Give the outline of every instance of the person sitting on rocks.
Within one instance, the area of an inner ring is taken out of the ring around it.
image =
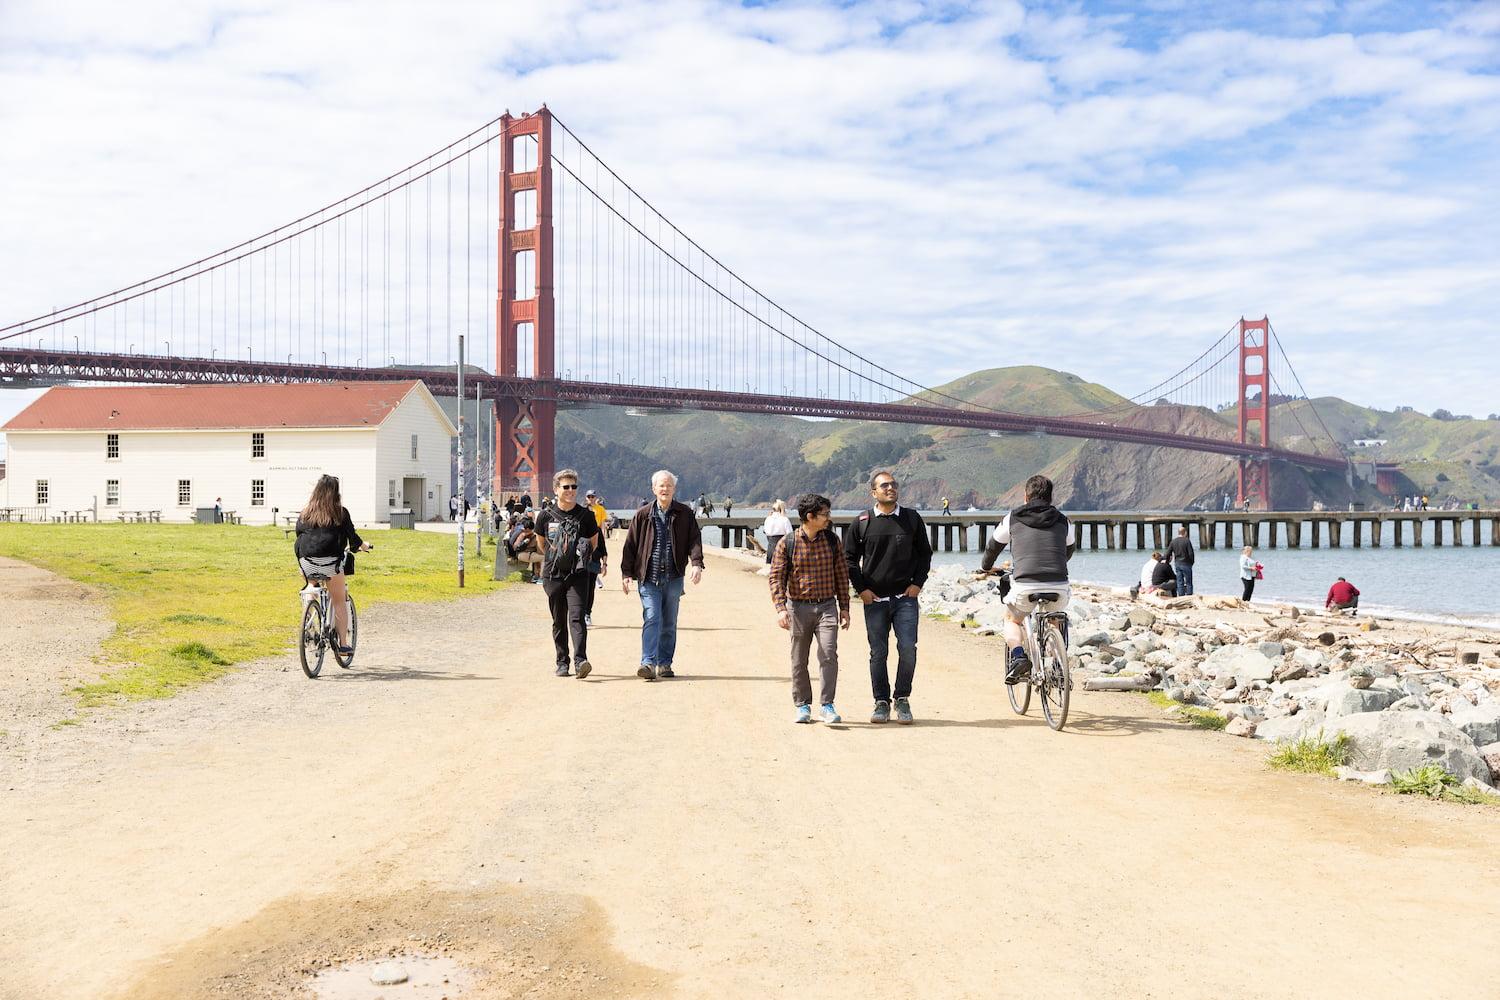
[[[1347,610],[1352,614],[1357,614],[1357,609],[1360,591],[1341,576],[1330,588],[1325,603],[1325,610],[1343,611]]]

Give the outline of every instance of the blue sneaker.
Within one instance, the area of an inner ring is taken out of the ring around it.
[[[793,722],[799,724],[812,722],[811,706],[806,704],[796,706],[796,715]]]
[[[895,698],[894,705],[895,715],[897,723],[903,725],[907,725],[912,724],[913,718],[908,698]]]
[[[822,706],[820,714],[822,721],[829,724],[839,723],[843,722],[840,716],[832,703],[827,703]]]

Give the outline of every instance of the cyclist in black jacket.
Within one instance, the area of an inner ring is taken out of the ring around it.
[[[338,478],[324,474],[318,481],[307,504],[298,516],[294,549],[305,581],[314,578],[326,579],[333,607],[338,653],[346,656],[354,651],[348,644],[349,627],[344,570],[345,551],[368,551],[372,547],[363,541],[355,530],[348,510],[342,505]]]

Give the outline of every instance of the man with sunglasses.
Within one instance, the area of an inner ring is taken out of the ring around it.
[[[870,653],[870,670],[874,708],[870,722],[880,724],[890,721],[893,698],[897,723],[910,724],[913,720],[909,702],[915,670],[919,619],[918,596],[930,573],[932,551],[923,519],[916,511],[899,505],[899,485],[891,471],[880,469],[870,479],[873,507],[858,514],[845,539],[845,555],[852,587],[858,592],[863,606]],[[887,672],[890,633],[895,632],[898,660],[894,692]]]
[[[591,509],[578,502],[578,472],[565,468],[554,476],[553,486],[558,498],[555,506],[545,506],[536,521],[536,535],[542,556],[541,574],[551,616],[556,659],[555,674],[560,677],[570,676],[569,638],[572,642],[572,665],[579,679],[586,678],[593,668],[587,658],[588,600],[595,576],[589,571],[590,562],[607,558],[602,534]]]

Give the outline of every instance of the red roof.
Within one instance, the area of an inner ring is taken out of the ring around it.
[[[77,430],[148,430],[377,427],[419,383],[419,380],[333,383],[215,384],[172,386],[59,386],[50,389],[0,429],[6,431]]]

